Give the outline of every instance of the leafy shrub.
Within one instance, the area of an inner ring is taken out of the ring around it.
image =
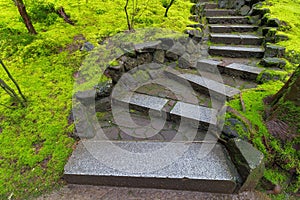
[[[29,14],[33,22],[46,23],[44,24],[49,25],[54,24],[58,16],[56,13],[55,8],[53,3],[47,3],[39,1],[35,2],[32,2],[31,6],[29,9]]]
[[[162,5],[164,8],[168,8],[167,7],[169,4],[168,0],[161,0]]]

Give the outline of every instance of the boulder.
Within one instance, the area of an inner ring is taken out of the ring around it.
[[[238,138],[233,138],[235,139],[231,139],[227,142],[226,147],[234,164],[238,171],[242,179],[242,183],[240,188],[238,192],[242,192],[248,190],[254,190],[259,181],[263,176],[264,170],[264,156],[261,152],[256,149],[249,143]]]
[[[260,65],[262,65],[264,67],[273,67],[282,68],[286,65],[286,61],[280,58],[279,58],[266,57],[264,58],[260,61]]]
[[[183,69],[187,69],[191,67],[192,65],[190,61],[190,57],[188,53],[186,53],[178,59],[178,66]]]
[[[265,48],[265,57],[283,57],[285,53],[285,47],[279,46],[277,45],[267,44]]]
[[[246,5],[245,5],[241,7],[239,11],[240,14],[244,16],[245,16],[249,13],[250,9],[250,7]]]

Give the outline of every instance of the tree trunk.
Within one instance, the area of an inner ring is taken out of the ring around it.
[[[34,28],[32,24],[29,16],[26,10],[25,6],[23,2],[23,0],[14,0],[15,3],[22,18],[25,24],[27,29],[30,34],[37,34],[37,33]]]
[[[129,32],[130,30],[131,32],[132,28],[129,18],[129,15],[127,9],[129,1],[130,0],[126,0],[126,3],[124,9],[126,16],[127,24]]]
[[[57,12],[64,20],[66,22],[72,25],[76,24],[69,18],[69,17],[65,12],[63,7],[60,7],[57,11]]]
[[[300,117],[300,66],[298,66],[294,73],[281,89],[266,102],[270,105],[270,108],[267,108],[266,113],[266,124],[269,131],[272,135],[280,139],[284,142],[290,137],[294,137],[295,135],[299,135],[300,125],[299,121]]]
[[[294,103],[295,105],[300,106],[300,64],[290,78],[280,90],[272,97],[270,102],[273,107],[280,102],[281,99],[283,102],[290,101]]]
[[[167,17],[168,16],[168,12],[170,8],[173,4],[175,1],[176,0],[171,0],[170,4],[167,6],[164,17]]]

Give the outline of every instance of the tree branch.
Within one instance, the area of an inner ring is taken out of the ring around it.
[[[18,91],[22,98],[23,98],[24,102],[27,102],[27,100],[25,96],[23,94],[18,84],[12,76],[7,68],[4,64],[2,60],[0,58],[0,63],[6,72],[8,76],[12,81],[15,85]]]

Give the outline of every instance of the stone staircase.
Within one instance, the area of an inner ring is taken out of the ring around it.
[[[262,58],[264,55],[264,49],[262,45],[265,39],[257,33],[258,26],[251,24],[248,16],[243,16],[238,14],[238,11],[230,9],[219,9],[216,2],[214,7],[210,2],[210,6],[204,6],[204,13],[206,17],[209,29],[209,37],[212,44],[209,49],[210,55],[227,57],[240,58]],[[212,6],[216,9],[211,9]],[[223,45],[226,44],[226,46]]]
[[[219,9],[216,3],[196,1],[205,7],[203,14],[207,16],[209,35],[209,40],[217,45],[212,45],[205,49],[207,43],[206,39],[200,40],[189,33],[189,37],[176,39],[163,38],[157,41],[135,45],[130,54],[126,53],[118,58],[118,66],[109,66],[104,73],[112,79],[113,84],[102,85],[100,90],[90,90],[76,93],[76,107],[73,112],[76,122],[77,136],[81,138],[64,169],[64,178],[68,183],[102,185],[126,187],[141,187],[189,190],[218,193],[234,193],[254,189],[263,173],[263,155],[250,144],[238,138],[224,140],[221,136],[224,123],[223,117],[226,110],[225,102],[238,96],[242,89],[255,87],[257,77],[264,69],[237,62],[225,62],[220,59],[211,59],[208,54],[229,57],[262,57],[265,51],[261,46],[263,38],[250,32],[257,30],[258,26],[250,25],[247,17],[237,15],[236,11],[231,9]],[[109,92],[102,94],[106,88]]]

